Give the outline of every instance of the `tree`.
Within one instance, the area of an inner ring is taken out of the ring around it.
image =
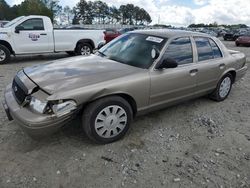
[[[62,10],[62,6],[59,5],[59,0],[41,0],[51,12],[52,13],[52,17],[51,18],[53,22],[55,21],[55,17],[59,15],[60,14]]]
[[[99,0],[95,1],[95,2],[83,0],[80,0],[80,1],[76,6],[74,9],[74,17],[73,22],[77,24],[80,19],[83,24],[102,23],[102,24],[109,23],[113,23],[130,24],[130,25],[137,24],[148,24],[152,21],[150,16],[147,11],[139,7],[132,4],[122,5],[119,8],[119,9],[114,6],[110,7],[106,3]]]
[[[73,11],[69,6],[65,6],[63,9],[63,14],[66,18],[69,25],[70,24],[72,15],[73,15]]]
[[[93,6],[93,2],[90,1],[88,2],[84,0],[80,0],[80,2],[76,5],[75,9],[76,13],[76,18],[80,20],[85,24],[92,24],[94,18],[94,14],[92,10]]]
[[[52,12],[39,0],[25,0],[25,1],[15,7],[17,12],[17,16],[38,15],[43,15],[47,16],[51,18],[52,16]]]
[[[6,0],[0,0],[0,20],[10,20],[14,18],[15,17],[15,13],[12,9],[5,1]]]

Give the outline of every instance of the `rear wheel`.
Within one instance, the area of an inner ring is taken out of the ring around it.
[[[91,45],[87,43],[79,43],[76,48],[76,54],[78,55],[82,55],[86,56],[91,54],[93,51],[93,49]]]
[[[222,78],[219,82],[216,89],[215,90],[211,95],[210,98],[219,102],[222,101],[226,99],[230,93],[232,86],[233,80],[233,76],[229,73],[222,77]]]
[[[82,117],[83,128],[87,136],[92,140],[96,142],[101,144],[105,144],[113,142],[118,140],[124,136],[128,130],[133,117],[132,109],[129,103],[124,99],[118,96],[111,96],[113,97],[108,97],[100,99],[88,105],[84,111]]]
[[[9,49],[2,45],[0,45],[0,64],[4,64],[10,62],[10,54],[11,56]]]

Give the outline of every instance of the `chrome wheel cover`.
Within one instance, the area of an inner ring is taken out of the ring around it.
[[[6,53],[2,50],[0,48],[0,62],[5,60],[6,58]]]
[[[85,55],[83,56],[90,55],[91,54],[91,50],[90,47],[86,46],[82,46],[81,49],[81,55]]]
[[[219,94],[221,98],[225,98],[228,94],[231,88],[231,79],[229,77],[225,77],[221,83],[220,85]]]
[[[105,107],[104,109],[100,111],[95,120],[95,130],[98,135],[103,138],[112,138],[118,135],[123,131],[126,126],[127,122],[127,114],[125,110],[121,107],[116,105],[112,105],[112,106]]]

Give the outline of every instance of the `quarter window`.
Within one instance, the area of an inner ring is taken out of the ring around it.
[[[211,59],[214,59],[222,57],[222,54],[219,48],[215,42],[211,39],[203,37],[195,37],[194,39],[196,44],[198,55],[198,61],[203,61]]]
[[[167,58],[170,58],[175,60],[179,65],[191,63],[193,62],[193,52],[191,42],[189,37],[184,37],[182,38],[178,38],[173,40],[168,47],[166,51],[164,56]]]
[[[23,31],[24,30],[44,30],[44,27],[43,20],[39,18],[34,18],[36,19],[30,19],[25,21],[18,26],[21,27]]]
[[[215,42],[211,39],[209,39],[209,41],[211,45],[213,52],[214,58],[221,58],[222,56],[222,54],[219,48]]]

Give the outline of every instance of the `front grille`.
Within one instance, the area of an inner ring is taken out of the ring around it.
[[[27,89],[17,76],[16,76],[13,81],[12,86],[13,93],[15,97],[17,102],[20,104],[22,104],[25,100],[26,97],[28,93],[28,90]]]

